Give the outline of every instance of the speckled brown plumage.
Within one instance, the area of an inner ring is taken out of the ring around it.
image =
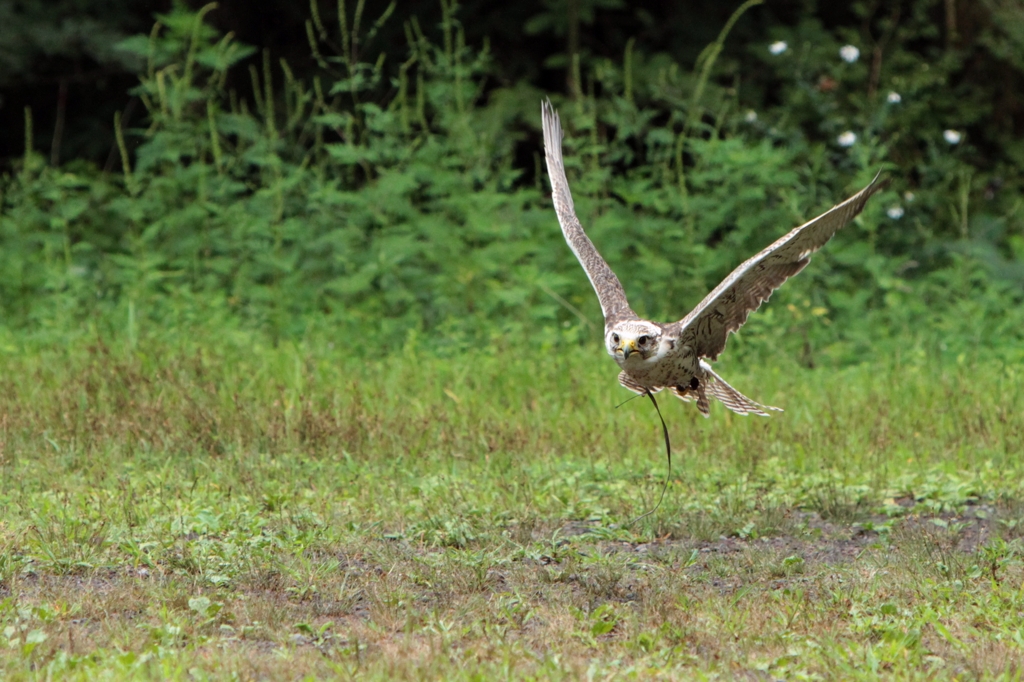
[[[547,100],[542,106],[546,162],[552,187],[552,199],[565,239],[581,264],[598,296],[607,326],[620,321],[639,318],[629,307],[623,287],[616,275],[600,255],[583,229],[576,215],[563,164],[561,142],[563,135],[558,115]]]
[[[708,397],[713,397],[738,414],[766,415],[769,408],[745,397],[716,374],[705,360],[715,360],[724,349],[729,334],[739,329],[747,319],[779,286],[806,266],[811,255],[862,211],[869,198],[888,184],[877,176],[860,192],[816,218],[796,228],[736,268],[688,314],[677,322],[662,324],[639,318],[630,308],[621,283],[585,233],[575,213],[562,159],[560,119],[549,101],[542,103],[545,157],[552,187],[552,198],[564,236],[588,276],[600,302],[605,319],[606,347],[622,369],[618,379],[624,387],[638,393],[656,392],[666,388],[682,400],[695,401],[700,412],[708,416]]]

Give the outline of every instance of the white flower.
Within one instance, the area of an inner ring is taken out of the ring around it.
[[[958,144],[961,140],[962,136],[960,132],[952,129],[948,129],[943,132],[943,136],[946,142],[952,145]]]
[[[773,55],[779,55],[783,53],[788,49],[788,44],[784,41],[776,41],[768,47],[769,52]]]
[[[886,213],[890,219],[897,220],[904,216],[904,210],[900,205],[895,205],[888,208]]]
[[[887,102],[891,104],[901,103],[901,95],[894,91],[890,91],[887,96]]]
[[[904,196],[905,201],[909,203],[914,201],[915,199],[915,194],[911,191],[907,190],[909,191],[905,191]]]
[[[857,61],[860,55],[860,51],[856,46],[850,45],[844,45],[839,51],[841,58],[848,63],[853,63]]]
[[[744,120],[748,123],[753,123],[757,121],[758,116],[756,111],[752,110],[748,110],[744,116]]]
[[[837,142],[840,146],[845,147],[849,147],[853,145],[857,140],[857,136],[854,132],[850,131],[845,131],[837,137]]]

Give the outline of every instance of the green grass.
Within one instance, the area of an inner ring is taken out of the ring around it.
[[[671,485],[661,510],[632,527],[626,524],[655,503],[666,471],[658,423],[650,405],[637,400],[615,409],[629,394],[615,385],[616,368],[596,346],[571,352],[529,347],[435,357],[397,349],[370,361],[352,355],[351,338],[273,348],[227,332],[182,340],[143,340],[134,348],[83,339],[66,351],[0,340],[0,652],[3,678],[295,678],[361,674],[371,679],[665,678],[1020,678],[1024,673],[1024,489],[1024,370],[1004,364],[881,355],[880,365],[806,371],[781,358],[762,366],[719,363],[720,373],[748,396],[786,409],[770,419],[737,417],[717,407],[706,421],[688,404],[662,399],[676,451]]]

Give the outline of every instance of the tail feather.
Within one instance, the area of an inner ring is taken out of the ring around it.
[[[782,408],[760,404],[746,397],[730,385],[714,372],[708,364],[701,361],[701,367],[707,375],[707,392],[722,403],[729,409],[741,415],[754,414],[761,416],[769,416],[765,410],[782,411]]]
[[[694,388],[678,386],[670,387],[671,392],[677,397],[686,402],[695,402],[697,408],[705,418],[710,417],[710,397],[719,401],[730,410],[741,415],[755,414],[762,416],[770,416],[765,410],[782,411],[781,408],[761,404],[746,397],[721,378],[706,362],[701,361],[700,366],[703,376]],[[655,393],[660,391],[665,387],[646,388],[633,379],[623,370],[618,377],[621,385],[638,394]]]

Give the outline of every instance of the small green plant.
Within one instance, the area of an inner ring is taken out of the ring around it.
[[[366,360],[319,339],[274,347],[258,332],[177,336],[174,330],[97,347],[40,344],[4,351],[0,391],[0,504],[4,505],[0,614],[0,674],[13,679],[37,674],[184,679],[225,673],[330,677],[341,669],[371,678],[421,677],[426,667],[448,680],[470,669],[492,676],[569,676],[589,670],[680,678],[747,671],[796,676],[842,671],[845,679],[875,679],[883,672],[912,677],[932,656],[994,676],[1018,658],[1020,543],[1000,521],[1019,517],[1023,384],[1010,380],[1002,363],[974,360],[937,369],[927,357],[826,373],[799,365],[747,367],[749,381],[786,397],[786,418],[754,422],[716,414],[708,422],[679,409],[680,465],[663,510],[647,527],[622,527],[644,507],[642,472],[657,467],[654,425],[645,411],[614,409],[616,393],[600,365],[582,353],[539,367],[531,355],[480,349],[460,356],[464,366],[422,351]],[[826,519],[808,509],[817,496],[842,493],[884,503]],[[510,519],[531,519],[531,533],[510,536]],[[307,441],[309,421],[325,424],[314,448]],[[210,453],[202,430],[216,431],[220,447]],[[882,406],[875,389],[887,385],[892,405]],[[1006,414],[979,428],[977,414]],[[267,505],[268,492],[287,502]],[[884,433],[907,434],[895,444]]]

